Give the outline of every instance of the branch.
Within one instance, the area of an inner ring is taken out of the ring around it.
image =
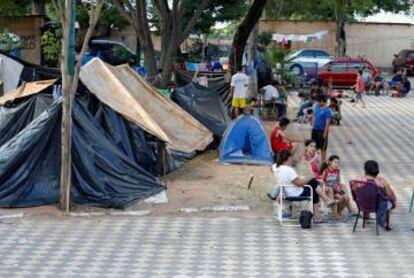
[[[75,75],[74,79],[76,83],[77,82],[83,57],[87,49],[89,41],[92,35],[94,29],[99,19],[100,14],[104,4],[105,0],[98,0],[96,5],[93,9],[92,7],[91,10],[89,22],[89,26],[86,33],[82,46],[81,51],[78,57],[78,60],[75,67]],[[74,86],[75,88],[78,86]]]
[[[168,6],[168,2],[165,0],[152,0],[153,5],[155,6],[159,13],[161,17],[166,17],[169,13],[170,11]]]
[[[133,25],[134,27],[134,21],[132,13],[128,13],[125,9],[125,6],[123,5],[124,1],[120,0],[111,0],[112,3],[123,18],[129,22],[129,24]]]
[[[66,18],[64,13],[63,12],[62,2],[59,0],[52,0],[53,5],[59,16],[62,24],[62,26],[63,28],[63,24],[66,22]]]
[[[185,39],[190,33],[193,29],[197,21],[210,2],[210,0],[202,0],[201,4],[199,5],[197,9],[194,13],[192,17],[188,23],[186,27],[182,32],[179,38],[179,45],[182,41],[186,40]]]

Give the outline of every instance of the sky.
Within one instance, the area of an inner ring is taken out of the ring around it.
[[[403,14],[395,14],[388,12],[382,12],[375,15],[360,19],[361,21],[370,22],[377,22],[396,23],[409,23],[414,24],[414,18]]]

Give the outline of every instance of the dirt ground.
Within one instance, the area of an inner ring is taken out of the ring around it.
[[[191,214],[181,210],[186,209],[193,209],[207,208],[222,206],[249,206],[249,211],[228,212],[232,214],[255,215],[269,215],[272,211],[272,205],[266,195],[274,187],[274,179],[269,166],[239,165],[223,165],[218,161],[218,150],[209,150],[204,152],[185,164],[183,167],[166,177],[168,202],[163,204],[154,204],[140,203],[132,207],[127,209],[128,211],[147,210],[152,215]],[[44,206],[42,207],[19,209],[0,209],[0,215],[5,214],[46,215],[62,216],[62,213],[54,206]],[[79,206],[71,209],[75,212],[108,212],[108,209],[103,209]],[[290,131],[293,135],[300,136],[308,132],[305,127],[293,124]],[[264,126],[269,135],[271,130],[277,123],[273,121],[264,121]],[[290,104],[290,111],[296,110],[295,101]],[[199,214],[217,214],[217,212],[209,212],[208,208],[206,212],[196,212]]]

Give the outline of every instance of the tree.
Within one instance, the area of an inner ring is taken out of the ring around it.
[[[276,19],[312,20],[335,20],[337,25],[336,32],[337,52],[337,56],[346,56],[346,37],[345,26],[347,22],[354,21],[356,15],[360,15],[365,16],[374,14],[380,12],[381,10],[395,12],[408,11],[412,5],[412,0],[269,0],[266,9],[266,17]]]
[[[72,109],[72,102],[78,85],[81,63],[84,55],[87,49],[88,43],[92,34],[93,30],[97,23],[105,0],[92,1],[91,6],[89,22],[89,26],[86,33],[76,65],[74,62],[74,47],[74,25],[75,0],[66,0],[64,5],[61,0],[52,0],[61,22],[63,32],[62,35],[62,50],[61,61],[62,83],[63,94],[62,129],[61,160],[60,201],[60,206],[68,212],[69,208],[70,198],[71,170],[71,137],[72,119],[71,115]]]
[[[233,68],[233,69],[238,66],[242,64],[242,59],[245,47],[250,34],[254,27],[257,23],[262,14],[264,8],[266,4],[267,0],[254,0],[249,9],[245,17],[238,27],[234,36],[232,44],[232,51],[230,55],[229,61]]]

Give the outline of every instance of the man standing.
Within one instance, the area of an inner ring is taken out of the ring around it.
[[[321,150],[322,157],[322,161],[325,161],[327,152],[329,131],[329,127],[332,116],[331,110],[327,105],[327,97],[322,94],[318,96],[318,103],[315,104],[313,108],[314,118],[314,123],[312,131],[312,138],[316,143],[317,149]]]
[[[243,110],[246,106],[246,102],[248,83],[248,76],[243,73],[241,68],[243,67],[239,66],[236,74],[232,76],[231,81],[231,90],[230,92],[232,96],[232,105],[234,113],[235,118],[236,117],[240,114],[240,110]]]

